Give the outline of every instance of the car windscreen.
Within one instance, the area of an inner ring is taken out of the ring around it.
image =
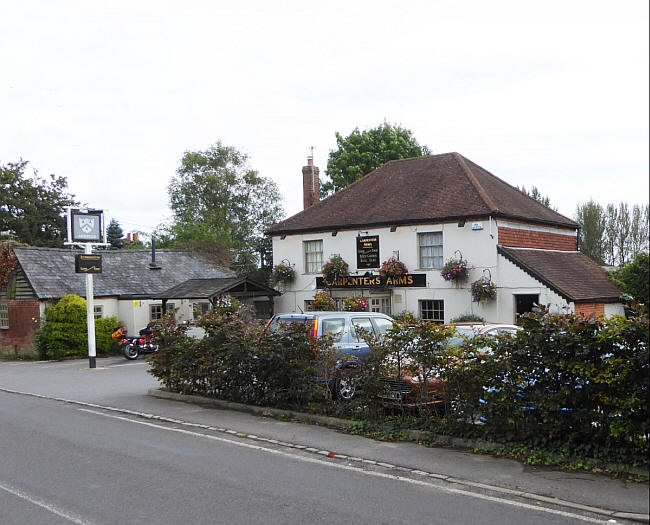
[[[282,324],[286,325],[298,323],[307,324],[311,324],[312,319],[303,317],[277,317],[270,326],[270,328],[274,329],[278,328]]]
[[[469,327],[456,327],[456,336],[465,339],[473,339],[476,335],[476,333],[473,328]]]

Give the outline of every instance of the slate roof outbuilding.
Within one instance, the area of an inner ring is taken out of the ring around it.
[[[231,278],[235,276],[230,270],[219,269],[189,252],[166,250],[156,250],[156,263],[159,269],[150,269],[151,252],[144,250],[104,250],[93,252],[102,255],[102,273],[93,275],[93,289],[95,297],[116,296],[122,298],[149,298],[189,279],[198,278]],[[85,297],[85,275],[75,273],[75,255],[83,252],[79,250],[15,246],[13,248],[19,264],[38,298],[43,300],[60,298],[67,294],[74,294]]]
[[[574,229],[578,227],[577,223],[534,200],[481,167],[456,152],[391,161],[378,168],[350,185],[293,216],[269,228],[268,232],[273,235],[335,230],[450,221],[462,218],[501,217]]]
[[[246,278],[235,278],[190,279],[158,294],[156,298],[167,299],[189,298],[192,299],[210,299],[228,292],[239,289],[245,289],[252,292],[257,292],[256,295],[269,295],[275,296],[282,295],[278,291],[259,283]]]
[[[593,302],[599,302],[610,303],[619,302],[622,292],[611,282],[606,273],[600,266],[587,256],[579,252],[560,251],[516,248],[497,246],[498,252],[530,275],[544,284],[568,300],[576,303]]]

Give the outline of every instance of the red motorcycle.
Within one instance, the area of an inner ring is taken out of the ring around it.
[[[156,343],[155,336],[152,329],[152,323],[149,323],[146,328],[139,331],[140,336],[129,336],[126,329],[122,327],[120,329],[120,342],[123,354],[126,359],[133,360],[137,359],[140,354],[153,353],[158,351],[159,345]]]

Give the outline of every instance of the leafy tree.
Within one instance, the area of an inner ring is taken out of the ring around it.
[[[625,201],[617,205],[610,203],[604,207],[592,200],[578,206],[575,218],[582,228],[580,236],[581,250],[599,263],[614,266],[622,266],[628,263],[640,252],[647,252],[649,247],[649,210],[647,204],[629,206]]]
[[[631,220],[628,204],[623,202],[619,206],[618,213],[615,244],[619,258],[619,264],[624,265],[629,259],[629,244],[631,232]]]
[[[273,181],[260,175],[248,166],[248,157],[234,148],[218,142],[206,150],[187,152],[183,155],[180,166],[169,184],[168,191],[173,217],[172,223],[157,235],[164,245],[191,247],[202,246],[204,252],[215,254],[231,253],[231,265],[239,275],[246,275],[256,270],[260,264],[266,265],[270,274],[269,242],[264,240],[266,229],[282,218],[283,212],[279,190]]]
[[[41,178],[35,169],[31,177],[25,173],[28,162],[22,161],[0,165],[0,231],[10,231],[18,241],[34,246],[59,247],[63,245],[66,230],[65,207],[75,205],[74,196],[67,193],[67,178],[50,175],[48,179]]]
[[[124,245],[123,231],[119,224],[117,220],[113,218],[109,224],[107,231],[107,240],[110,244],[112,249],[121,249]]]
[[[431,153],[427,146],[420,146],[410,130],[385,122],[376,128],[360,131],[357,127],[346,138],[336,131],[337,151],[330,151],[327,166],[327,176],[331,179],[321,185],[321,194],[326,195],[339,190],[357,180],[378,167],[391,160],[423,156]]]
[[[648,204],[642,205],[637,205],[635,204],[632,209],[630,236],[630,248],[633,255],[643,251],[647,252],[649,249],[649,208]]]
[[[592,200],[588,202],[577,206],[575,220],[580,224],[580,245],[580,251],[587,255],[599,264],[604,264],[603,236],[605,229],[605,213],[602,206]]]
[[[607,205],[605,212],[605,225],[603,241],[604,262],[613,267],[616,263],[616,241],[618,234],[617,222],[618,220],[618,208],[613,204],[611,203]]]
[[[534,199],[542,204],[547,207],[551,208],[549,196],[543,196],[536,186],[532,186],[530,191],[526,190],[525,186],[522,185],[521,189],[517,186],[518,189],[528,196]]]
[[[650,275],[650,259],[648,253],[640,251],[630,263],[614,271],[610,274],[614,283],[626,293],[630,295],[636,300],[646,305],[650,304],[650,293],[649,289]]]

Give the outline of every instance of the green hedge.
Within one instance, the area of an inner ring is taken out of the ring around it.
[[[151,358],[151,373],[172,391],[209,396],[256,405],[312,410],[380,420],[402,410],[418,427],[466,437],[481,437],[505,443],[522,443],[547,450],[567,450],[587,456],[647,464],[648,438],[648,314],[601,320],[570,315],[530,314],[523,319],[524,329],[516,335],[474,340],[453,346],[449,341],[454,329],[414,320],[396,323],[381,341],[367,337],[372,353],[364,368],[334,372],[338,357],[329,340],[312,340],[305,325],[294,324],[261,337],[259,327],[250,325],[235,312],[206,316],[200,324],[208,335],[200,342],[189,337],[168,317],[160,329],[161,350]],[[418,399],[423,402],[442,397],[444,409],[432,410],[402,406],[385,407],[378,398],[387,378],[395,378],[402,372],[437,379],[442,389],[433,393],[422,387]],[[352,403],[334,399],[329,390],[337,375],[354,375],[360,390]]]
[[[476,433],[478,428],[483,436],[506,442],[522,442],[552,450],[570,449],[576,453],[613,458],[645,457],[648,450],[648,315],[638,315],[629,319],[615,317],[605,321],[569,315],[552,315],[544,313],[527,315],[522,321],[524,329],[514,337],[506,336],[496,339],[476,340],[462,349],[462,359],[444,375],[449,385],[446,393],[450,410],[447,423],[462,433]],[[469,424],[478,420],[485,424],[480,426]]]
[[[151,357],[151,372],[167,389],[188,394],[197,394],[264,406],[304,408],[313,401],[326,399],[329,395],[327,382],[314,379],[319,378],[327,379],[334,364],[334,353],[328,340],[314,340],[309,334],[307,326],[296,324],[266,334],[259,343],[260,330],[256,323],[252,325],[235,312],[216,313],[203,317],[199,324],[206,332],[206,337],[199,341],[187,336],[185,327],[177,324],[169,317],[165,317],[157,330],[161,349]]]

